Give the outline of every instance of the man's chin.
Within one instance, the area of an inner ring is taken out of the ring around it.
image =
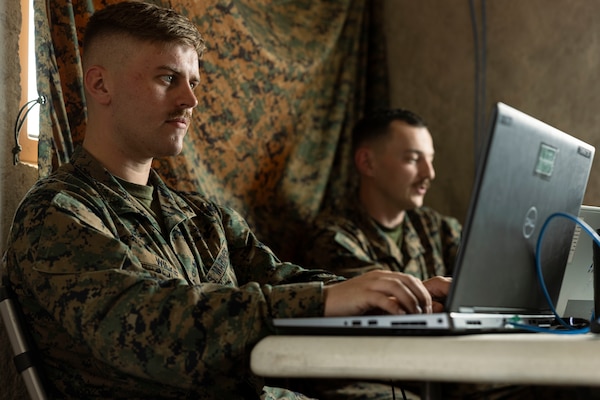
[[[183,141],[178,139],[176,140],[171,141],[164,146],[159,153],[160,154],[156,157],[170,157],[179,155],[182,152],[183,148]]]
[[[174,149],[170,151],[164,149],[160,152],[157,152],[154,156],[154,158],[165,158],[178,156],[182,152],[182,148],[177,148],[179,149]]]
[[[424,202],[424,196],[418,196],[411,199],[412,207],[410,208],[419,208],[423,206]]]

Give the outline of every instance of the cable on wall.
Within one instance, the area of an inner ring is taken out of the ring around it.
[[[481,28],[479,28],[478,23],[477,6],[474,0],[469,0],[469,4],[474,45],[475,76],[474,87],[474,155],[476,170],[477,170],[481,156],[482,146],[485,141],[486,135],[486,115],[485,111],[486,101],[486,74],[487,42],[486,33],[487,29],[486,22],[486,9],[485,0],[480,0],[479,3]]]
[[[13,157],[13,165],[17,165],[19,162],[19,154],[23,148],[20,145],[18,140],[20,132],[29,113],[37,104],[44,105],[47,101],[45,96],[41,95],[37,99],[31,100],[25,103],[20,109],[15,122],[14,130],[14,134],[15,146],[12,151]]]

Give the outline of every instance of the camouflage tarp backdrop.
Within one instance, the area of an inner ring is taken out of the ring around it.
[[[202,64],[201,84],[197,93],[199,102],[181,156],[157,160],[155,166],[169,184],[179,189],[199,191],[216,201],[234,208],[244,215],[259,237],[284,260],[296,261],[304,225],[323,206],[343,196],[354,184],[349,176],[351,166],[349,137],[352,125],[365,109],[388,105],[385,47],[380,28],[381,1],[351,0],[293,0],[289,1],[257,0],[218,1],[214,0],[154,0],[158,4],[174,8],[193,20],[205,37],[207,48]],[[83,140],[86,118],[83,96],[80,50],[84,26],[92,12],[118,0],[35,0],[36,40],[38,67],[38,91],[49,98],[49,103],[41,109],[39,155],[40,176],[45,176],[62,163],[67,162],[75,146]]]

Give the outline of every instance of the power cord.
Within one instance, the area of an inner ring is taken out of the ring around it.
[[[477,7],[474,0],[469,0],[469,4],[474,46],[475,69],[474,96],[474,135],[475,161],[478,166],[482,149],[482,144],[485,140],[485,125],[486,119],[485,115],[486,95],[486,52],[487,46],[486,33],[487,29],[486,22],[486,7],[485,0],[480,0],[480,8],[481,28],[478,27],[477,20]]]
[[[391,381],[392,396],[392,400],[396,400],[395,385],[394,381]],[[399,387],[402,395],[402,399],[405,400],[407,400],[406,394],[403,387],[401,386]]]
[[[582,334],[590,332],[590,326],[579,328],[572,325],[564,321],[558,314],[551,299],[544,281],[541,265],[541,247],[544,234],[548,225],[555,218],[562,217],[572,221],[581,226],[582,230],[591,236],[592,240],[600,246],[600,235],[584,221],[579,218],[567,213],[561,212],[557,212],[552,214],[547,218],[542,227],[536,245],[535,258],[536,270],[542,291],[547,302],[558,323],[566,329],[552,329],[539,327],[526,324],[521,324],[518,319],[510,323],[513,327],[538,332],[542,332],[558,334]],[[590,325],[594,325],[594,316],[591,317]]]
[[[37,99],[31,100],[25,103],[20,109],[18,113],[14,128],[14,134],[15,146],[12,151],[13,157],[13,165],[17,165],[19,162],[19,153],[21,152],[22,148],[19,143],[18,138],[19,138],[19,134],[29,113],[37,104],[43,105],[48,101],[44,95],[40,95]]]

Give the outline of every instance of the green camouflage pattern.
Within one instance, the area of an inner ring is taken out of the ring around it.
[[[406,211],[403,223],[403,231],[401,243],[395,243],[364,210],[358,201],[357,196],[353,196],[334,209],[329,209],[318,215],[313,222],[313,227],[306,240],[304,265],[309,267],[324,268],[342,276],[351,277],[360,275],[370,270],[382,269],[407,273],[423,280],[438,275],[446,276],[451,275],[459,246],[462,228],[457,219],[442,215],[428,207],[423,207]]]
[[[240,212],[258,237],[283,259],[295,261],[297,238],[323,205],[342,195],[351,183],[350,129],[366,108],[388,107],[387,63],[381,23],[376,19],[381,10],[381,0],[298,0],[279,2],[268,0],[153,0],[156,4],[172,7],[195,22],[206,41],[207,49],[201,63],[201,82],[197,90],[198,104],[180,156],[156,160],[154,168],[172,188],[203,193],[208,198]],[[40,109],[39,167],[42,178],[70,159],[75,146],[83,141],[87,114],[82,85],[81,40],[87,19],[95,11],[119,0],[35,0],[38,92],[47,96],[49,102]]]
[[[166,234],[140,203],[134,198],[88,153],[80,149],[74,153],[71,163],[65,164],[49,177],[41,180],[30,190],[17,210],[4,259],[4,272],[17,296],[42,357],[45,375],[61,393],[60,398],[92,399],[97,398],[126,399],[151,398],[235,399],[260,398],[264,382],[249,371],[249,355],[252,348],[261,338],[274,332],[269,320],[276,317],[318,316],[323,314],[322,284],[341,279],[323,271],[309,270],[281,261],[257,239],[241,216],[231,209],[219,206],[197,194],[187,194],[169,189],[153,170],[149,181],[159,198]],[[293,393],[282,394],[281,389],[266,389],[261,398],[295,398]]]

